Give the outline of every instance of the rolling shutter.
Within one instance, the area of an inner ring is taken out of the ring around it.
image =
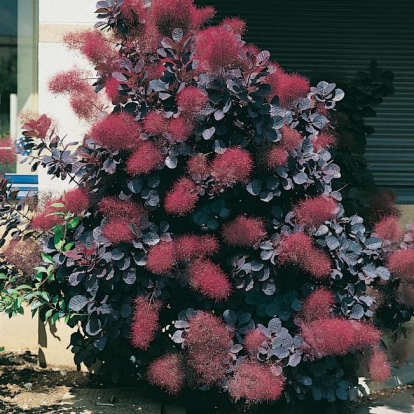
[[[296,71],[305,75],[317,72],[341,72],[345,76],[352,76],[358,71],[367,69],[371,59],[376,59],[381,69],[393,71],[395,75],[394,85],[396,92],[394,96],[385,98],[384,103],[377,107],[377,118],[368,118],[366,123],[373,126],[376,132],[368,138],[366,156],[373,172],[377,185],[394,190],[398,196],[398,202],[404,204],[414,204],[414,2],[410,0],[379,1],[375,0],[319,0],[315,1],[303,0],[280,1],[258,0],[216,0],[210,1],[196,0],[196,4],[201,5],[213,4],[218,12],[217,19],[227,16],[239,16],[248,22],[248,30],[244,39],[270,51],[273,59],[278,62],[288,71]]]

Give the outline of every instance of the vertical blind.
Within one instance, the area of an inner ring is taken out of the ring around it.
[[[274,1],[264,0],[214,0],[210,1],[196,0],[197,5],[213,5],[218,11],[217,20],[227,16],[238,16],[247,21],[248,29],[244,39],[272,52],[272,59],[278,62],[288,71],[296,71],[305,75],[317,72],[339,72],[345,77],[354,75],[357,71],[366,70],[371,59],[375,59],[382,69],[394,72],[395,95],[384,99],[383,103],[376,108],[377,118],[368,118],[366,123],[375,127],[375,133],[368,137],[366,156],[377,185],[395,191],[401,204],[414,204],[414,1],[410,0],[383,1],[379,0],[320,0],[312,1],[306,0]]]

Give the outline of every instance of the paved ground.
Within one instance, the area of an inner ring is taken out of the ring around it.
[[[384,397],[374,397],[372,401],[368,401],[354,414],[400,414],[405,413],[414,414],[414,388],[410,387],[402,392],[396,393],[392,395]]]
[[[61,404],[61,409],[55,414],[133,414],[137,413],[142,414],[186,414],[185,407],[169,406],[163,406],[152,399],[147,399],[138,394],[131,389],[84,389],[80,388],[68,392],[65,396]],[[353,414],[414,414],[414,388],[410,387],[402,392],[379,394],[374,394],[371,401],[367,401]]]
[[[88,389],[80,388],[69,391],[64,397],[61,403],[62,409],[58,414],[133,414],[137,413],[142,414],[186,414],[186,410],[182,407],[164,406],[152,399],[147,399],[132,389]]]

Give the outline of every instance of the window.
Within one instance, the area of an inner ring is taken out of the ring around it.
[[[20,156],[13,158],[13,143],[20,135],[20,121],[19,116],[24,113],[36,115],[37,109],[37,7],[35,0],[19,0],[15,1],[5,0],[0,0],[0,13],[2,20],[0,27],[0,154],[3,161],[0,165],[0,171],[21,174],[30,174],[30,165],[19,164]]]

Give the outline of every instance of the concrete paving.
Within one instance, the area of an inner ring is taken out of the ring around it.
[[[137,413],[142,414],[186,414],[186,408],[177,406],[162,406],[161,402],[153,401],[155,399],[147,398],[140,392],[131,388],[127,389],[84,389],[80,388],[70,390],[64,397],[61,403],[61,410],[56,414],[133,414]]]
[[[413,414],[414,412],[414,388],[410,387],[402,392],[398,392],[390,396],[386,396],[382,397],[377,395],[373,397],[372,401],[368,401],[362,406],[357,410],[355,414],[404,414],[402,413]]]

